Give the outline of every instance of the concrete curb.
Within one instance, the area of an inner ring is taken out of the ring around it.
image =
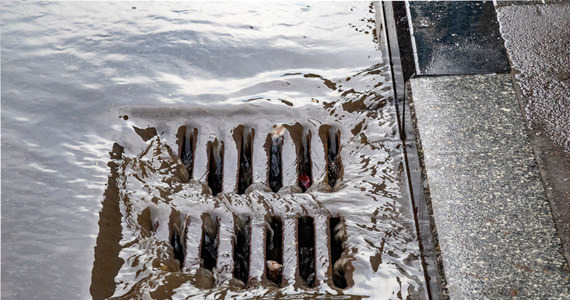
[[[570,287],[566,263],[560,254],[561,247],[537,166],[509,75],[473,75],[420,78],[410,79],[413,101],[431,197],[434,218],[437,228],[449,294],[452,299],[483,298],[495,299],[515,296],[545,299],[570,296]]]

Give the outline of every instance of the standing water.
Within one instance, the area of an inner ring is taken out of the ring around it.
[[[258,296],[340,295],[367,296],[378,299],[425,297],[425,285],[411,207],[405,194],[402,161],[387,60],[381,51],[385,46],[377,36],[378,5],[363,3],[167,3],[43,2],[5,4],[0,8],[2,35],[2,296],[26,299],[64,299],[117,297]],[[251,251],[232,251],[250,245]],[[309,243],[297,241],[307,235]],[[245,159],[249,169],[240,169]],[[244,258],[250,262],[232,262]]]

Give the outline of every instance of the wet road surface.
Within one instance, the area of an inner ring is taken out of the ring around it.
[[[354,232],[348,243],[368,250],[355,253],[356,281],[364,282],[364,290],[352,290],[354,294],[367,293],[377,285],[366,279],[370,274],[383,279],[386,288],[378,292],[388,298],[401,292],[422,293],[417,244],[410,208],[401,192],[401,170],[394,113],[391,105],[388,70],[375,34],[375,11],[368,3],[260,5],[248,4],[162,3],[74,3],[9,3],[1,7],[2,27],[2,294],[7,297],[34,299],[90,298],[90,285],[103,280],[94,270],[94,247],[105,223],[98,223],[105,191],[112,192],[114,177],[132,179],[124,169],[108,180],[117,158],[109,164],[109,153],[117,141],[124,149],[124,157],[132,159],[149,147],[158,147],[158,140],[143,141],[133,128],[156,127],[164,147],[176,148],[176,131],[192,113],[212,111],[195,118],[201,132],[222,138],[230,150],[232,129],[239,125],[259,126],[256,117],[265,124],[281,122],[294,126],[294,120],[315,126],[320,123],[335,124],[343,129],[341,133],[345,182],[354,181],[348,190],[369,194],[360,208],[363,214],[347,224]],[[120,273],[118,293],[139,280]],[[194,178],[199,179],[205,174],[205,159],[196,157]],[[324,158],[321,167],[312,171],[316,186],[325,177]],[[377,238],[394,230],[381,252]],[[159,241],[150,239],[140,245],[152,249]],[[342,199],[346,209],[354,209],[352,199]],[[313,201],[310,193],[291,196]],[[138,187],[114,192],[144,192]],[[149,179],[147,189],[153,189],[159,183]],[[346,157],[352,153],[366,156],[354,156],[355,163]],[[288,116],[292,106],[299,115]],[[110,213],[117,214],[118,206],[109,208]],[[263,181],[254,175],[254,185]],[[161,156],[147,157],[151,162]],[[367,213],[377,212],[371,220]],[[109,264],[121,262],[114,257]],[[143,234],[131,228],[131,234]]]

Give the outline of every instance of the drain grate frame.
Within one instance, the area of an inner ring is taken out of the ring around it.
[[[156,192],[149,191],[149,186],[126,175],[120,180],[125,187],[122,205],[131,205],[126,200],[132,201],[130,194],[140,195],[140,205],[151,205],[157,213],[151,213],[152,222],[161,224],[151,237],[164,242],[174,250],[170,235],[162,233],[162,225],[183,232],[182,243],[185,255],[179,269],[169,272],[174,276],[210,278],[206,287],[212,294],[227,286],[237,288],[236,296],[249,289],[265,295],[288,295],[292,286],[298,293],[314,295],[354,294],[361,284],[376,279],[390,263],[401,264],[396,257],[389,257],[397,244],[415,242],[412,219],[396,226],[387,220],[406,216],[405,196],[397,189],[402,179],[397,167],[399,157],[395,155],[399,143],[395,123],[386,117],[396,115],[392,106],[385,104],[373,113],[366,111],[354,111],[339,122],[317,106],[301,114],[294,112],[273,118],[281,109],[268,103],[260,112],[255,125],[244,122],[244,114],[233,112],[225,127],[197,126],[230,114],[228,110],[209,108],[207,114],[195,109],[161,110],[140,107],[128,109],[129,121],[154,123],[165,118],[172,120],[155,131],[162,133],[144,142],[142,154],[124,162],[123,167],[127,171],[132,164],[145,169],[166,170],[160,182],[169,182],[169,194],[164,197],[165,190],[156,186]],[[251,184],[238,193],[244,146],[249,138],[251,145]],[[301,155],[310,155],[312,184],[303,192],[299,178]],[[283,186],[275,193],[271,187],[271,152],[281,159],[281,176]],[[280,254],[272,255],[267,242],[271,238],[266,229],[280,219]],[[401,280],[410,294],[419,296],[424,292],[422,279],[417,276]],[[193,146],[193,176],[179,154],[185,151],[182,142]],[[310,220],[314,238],[303,236],[303,220]],[[208,175],[222,170],[218,183],[212,183]],[[217,233],[205,234],[208,223],[216,223]],[[275,260],[278,276],[273,276],[267,263]],[[343,228],[342,238],[335,240],[336,226]],[[247,269],[235,261],[245,258],[249,254]],[[420,266],[419,253],[411,247],[415,262]],[[239,241],[240,231],[249,238],[248,242]],[[190,290],[194,288],[190,279],[182,287]],[[215,196],[211,184],[221,187]],[[243,230],[240,223],[245,220],[249,229]],[[213,241],[217,241],[216,250],[209,250]],[[360,207],[361,211],[348,210],[353,205]],[[239,252],[243,245],[249,245],[249,250]],[[356,166],[365,167],[364,172],[355,170]],[[400,265],[414,273],[412,266]],[[279,123],[285,118],[290,118],[286,124]],[[208,251],[216,255],[203,256]],[[400,208],[392,207],[393,200]],[[158,195],[149,199],[149,193]],[[130,290],[125,283],[123,290]],[[244,139],[249,132],[253,136]],[[216,154],[224,157],[219,161]]]

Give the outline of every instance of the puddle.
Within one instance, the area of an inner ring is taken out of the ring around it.
[[[425,290],[410,207],[402,193],[401,155],[390,94],[388,66],[376,34],[375,7],[363,2],[258,5],[254,3],[169,3],[78,2],[8,3],[2,6],[2,286],[2,295],[21,298],[120,298],[245,297],[290,298],[343,295],[381,299],[423,295]],[[315,285],[310,289],[302,286],[298,266],[296,219],[303,216],[313,217],[315,228]],[[338,290],[332,280],[328,217],[342,214],[346,224],[347,288]],[[265,273],[265,224],[271,215],[282,219],[282,277],[280,286],[269,283]],[[247,283],[243,282],[244,266],[233,261],[246,253],[235,252],[237,217],[249,217],[250,247]],[[233,137],[239,126],[254,130],[250,172],[240,175],[241,149]],[[340,167],[329,168],[328,149],[337,144],[323,141],[322,126],[339,129]],[[212,233],[203,249],[204,212],[218,221],[217,243]],[[299,186],[298,155],[307,157],[303,172],[310,178]],[[292,137],[312,132],[300,153],[301,140]],[[274,145],[272,127],[284,127]],[[216,261],[205,256],[209,249],[217,247]]]

